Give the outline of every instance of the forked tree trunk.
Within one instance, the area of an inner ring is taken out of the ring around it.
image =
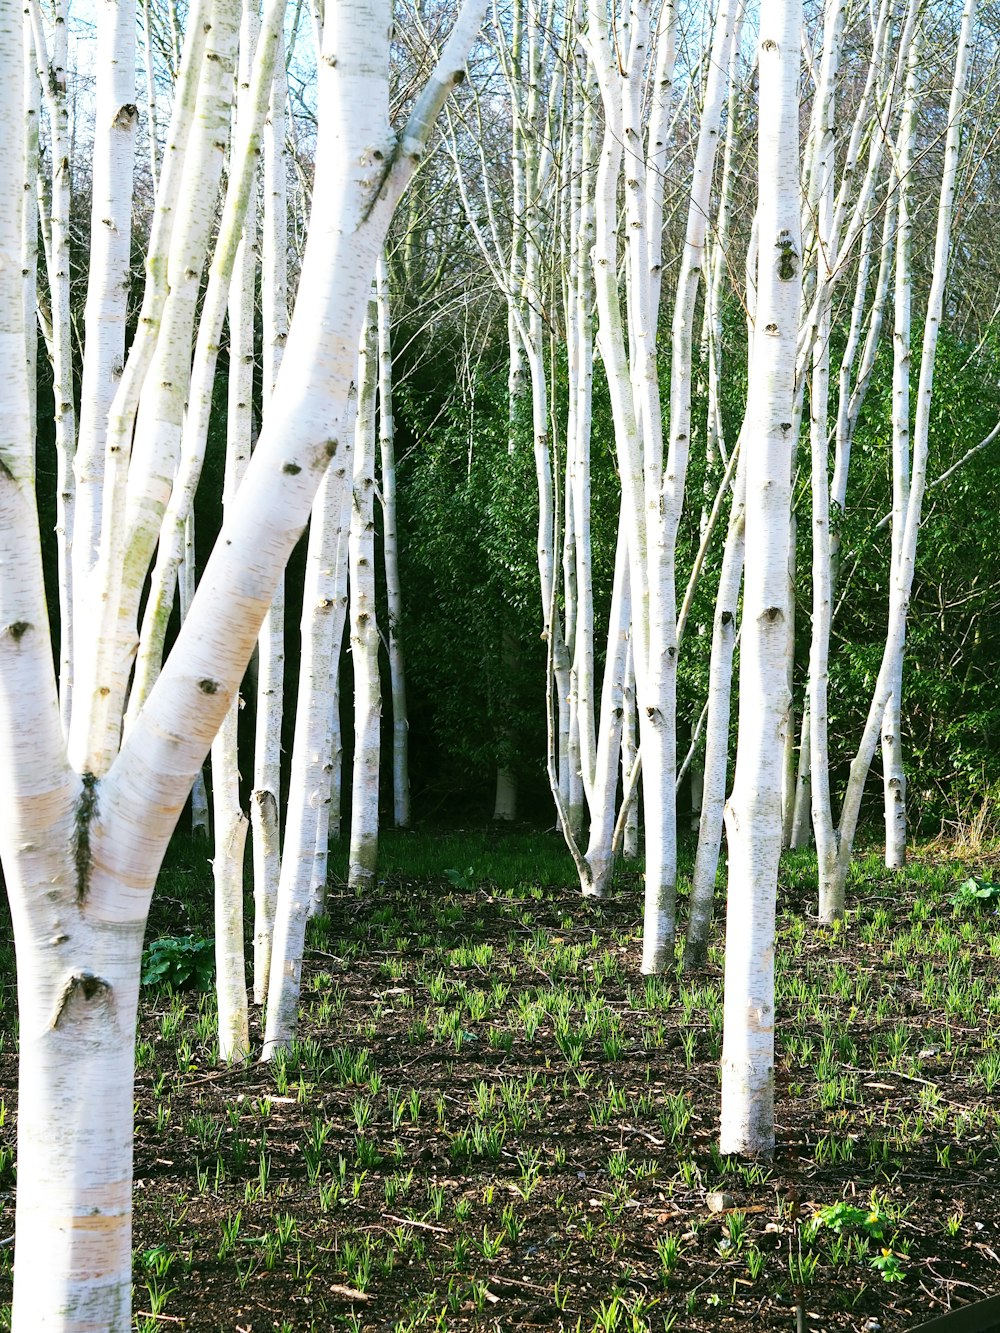
[[[7,796],[0,845],[18,956],[21,1103],[18,1127],[19,1176],[12,1327],[15,1333],[128,1333],[130,1320],[133,1058],[143,930],[159,864],[192,782],[236,693],[281,569],[302,529],[322,475],[339,446],[371,276],[396,202],[423,152],[440,105],[463,73],[464,58],[483,11],[465,8],[403,131],[393,132],[388,119],[388,63],[391,16],[384,2],[356,3],[333,9],[325,24],[325,58],[319,62],[319,135],[313,213],[287,359],[275,391],[283,410],[264,424],[260,442],[173,650],[126,738],[99,775],[71,767],[62,731],[45,602],[31,464],[22,280],[19,262],[0,264],[0,338],[5,342],[7,374],[0,378],[0,565],[0,775]],[[24,184],[23,35],[21,13],[0,12],[0,185],[10,206],[0,210],[0,254],[20,257]],[[104,756],[105,724],[85,716],[81,735],[101,738],[93,753]],[[87,690],[82,708],[103,709]],[[110,414],[119,430],[122,404]]]
[[[932,275],[925,316],[918,391],[912,433],[909,491],[903,528],[891,581],[887,639],[863,734],[851,766],[840,819],[836,861],[821,888],[820,919],[827,922],[843,916],[846,902],[846,882],[864,788],[887,705],[898,683],[915,562],[917,538],[926,479],[929,426],[936,351],[948,271],[951,230],[960,153],[968,65],[977,0],[966,0],[961,20],[948,113],[944,161],[938,207]]]

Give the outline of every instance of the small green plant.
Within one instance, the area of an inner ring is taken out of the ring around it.
[[[953,890],[949,900],[956,912],[979,909],[985,906],[1000,906],[1000,885],[976,876],[971,876]]]
[[[897,1255],[892,1250],[882,1249],[881,1253],[872,1257],[871,1262],[872,1267],[878,1270],[885,1282],[903,1281],[905,1272]]]
[[[211,988],[214,976],[214,944],[209,940],[192,936],[162,937],[153,941],[144,952],[141,979],[144,986],[175,990],[190,989],[205,991]]]
[[[462,891],[473,891],[479,886],[479,879],[474,866],[468,866],[464,871],[452,868],[443,870],[444,876],[452,886]]]
[[[767,1259],[765,1253],[752,1244],[745,1252],[745,1258],[749,1277],[751,1281],[756,1282],[766,1266]]]
[[[806,1227],[807,1238],[814,1237],[820,1229],[826,1228],[839,1235],[846,1230],[864,1233],[870,1239],[879,1240],[883,1237],[886,1219],[875,1203],[868,1210],[856,1207],[841,1200],[818,1209]]]
[[[676,1267],[681,1255],[682,1247],[680,1238],[673,1234],[668,1233],[655,1239],[655,1243],[658,1256],[660,1261],[663,1278],[669,1278]]]

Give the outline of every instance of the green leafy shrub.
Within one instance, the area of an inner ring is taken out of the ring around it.
[[[886,1219],[874,1202],[870,1209],[859,1208],[843,1201],[819,1208],[810,1220],[807,1229],[811,1236],[815,1236],[821,1228],[826,1228],[840,1235],[846,1230],[864,1233],[869,1239],[881,1240],[884,1234]]]
[[[964,883],[959,885],[948,899],[957,912],[970,908],[974,910],[983,906],[993,906],[1000,905],[1000,884],[992,884],[990,880],[985,880],[972,873]]]
[[[956,911],[981,908],[983,906],[1000,905],[1000,885],[976,876],[971,876],[954,890],[949,899]]]
[[[160,988],[208,990],[212,986],[214,975],[214,945],[212,941],[192,936],[162,937],[153,941],[144,952],[141,979],[143,985]]]

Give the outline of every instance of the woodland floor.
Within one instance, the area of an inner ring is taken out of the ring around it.
[[[370,901],[331,887],[328,916],[311,927],[300,1042],[284,1064],[217,1070],[212,996],[145,990],[137,1062],[135,1325],[138,1330],[244,1333],[338,1329],[652,1330],[765,1329],[910,1330],[946,1310],[1000,1292],[1000,991],[1000,916],[990,907],[955,908],[950,897],[971,866],[926,858],[896,880],[872,856],[858,864],[846,926],[821,930],[811,918],[816,873],[805,856],[783,866],[779,908],[777,1148],[772,1162],[745,1165],[717,1154],[722,965],[717,947],[704,974],[644,981],[639,975],[640,900],[635,876],[625,878],[612,901],[589,904],[568,888],[528,882],[502,893],[469,870],[413,880],[394,872]],[[210,884],[204,852],[166,872],[148,936],[206,932]],[[12,1232],[16,1053],[14,982],[8,980],[0,1023],[0,1179],[4,1236]],[[11,1249],[0,1249],[0,1303],[10,1300]]]

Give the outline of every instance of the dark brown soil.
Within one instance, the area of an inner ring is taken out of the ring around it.
[[[436,882],[388,884],[376,903],[333,891],[309,952],[300,1043],[286,1064],[219,1071],[212,1062],[211,1002],[194,994],[149,994],[141,1016],[135,1156],[135,1327],[249,1333],[332,1329],[711,1329],[910,1330],[935,1315],[1000,1291],[997,939],[995,915],[954,916],[945,896],[947,876],[909,878],[902,888],[871,871],[844,931],[820,931],[803,917],[812,890],[801,867],[783,885],[776,1151],[772,1161],[748,1166],[718,1157],[721,968],[645,986],[639,975],[638,890],[632,883],[610,904],[584,904],[574,892],[512,898]],[[810,1219],[839,1200],[857,1205],[872,1221],[816,1228]],[[16,1066],[9,1035],[0,1062],[10,1140]],[[159,904],[152,933],[177,930],[184,904]]]

